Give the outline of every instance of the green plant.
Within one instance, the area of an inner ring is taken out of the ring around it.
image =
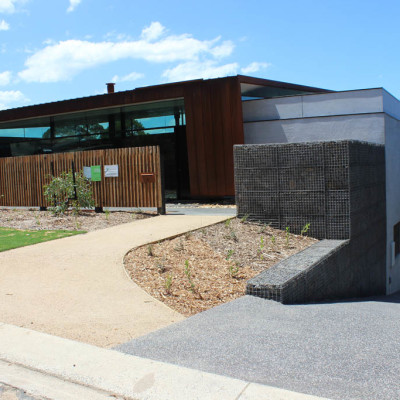
[[[227,253],[226,258],[227,261],[231,258],[234,253],[234,250],[230,249],[229,249]]]
[[[75,228],[76,230],[80,230],[81,226],[81,222],[79,222],[76,218],[75,220]]]
[[[245,214],[241,219],[241,222],[244,223],[246,222],[249,217],[249,214]]]
[[[273,235],[272,234],[271,239],[272,245],[275,245],[276,241],[276,237]]]
[[[72,171],[65,172],[64,170],[58,177],[53,177],[49,184],[44,186],[44,195],[47,201],[53,204],[49,209],[55,214],[64,214],[71,205],[74,214],[78,214],[82,208],[93,208],[95,204],[93,198],[93,194],[90,181],[85,178],[82,171],[75,173],[75,185],[74,182]]]
[[[108,221],[110,216],[110,212],[109,209],[105,209],[104,211],[106,220]]]
[[[36,225],[40,226],[41,223],[40,220],[39,216],[35,215],[35,221]]]
[[[290,228],[288,227],[286,227],[286,234],[285,236],[286,244],[287,248],[289,246],[290,234]]]
[[[178,243],[174,248],[175,251],[183,251],[184,249],[184,245],[182,239],[183,238],[180,238]]]
[[[229,233],[230,234],[225,235],[225,238],[229,240],[234,240],[232,241],[238,242],[238,238],[235,231],[232,228]]]
[[[227,219],[225,222],[225,227],[229,228],[229,227],[231,223],[231,219]]]
[[[173,278],[171,274],[168,274],[165,280],[165,283],[164,283],[166,290],[166,291],[169,295],[171,292],[172,282]]]
[[[147,252],[148,256],[153,257],[154,255],[153,245],[151,244],[150,243],[147,247]]]
[[[263,256],[263,251],[265,244],[264,245],[264,240],[263,236],[261,236],[260,241],[259,250],[260,258],[262,261],[264,257]]]
[[[229,268],[229,273],[232,278],[236,277],[239,272],[239,269],[237,265],[230,265]]]
[[[166,269],[165,264],[166,262],[165,257],[162,257],[161,260],[158,260],[155,265],[156,265],[156,267],[159,273],[164,273]]]
[[[195,290],[195,286],[191,278],[191,271],[189,263],[189,260],[185,260],[185,263],[184,272],[187,278],[190,285],[191,291],[194,292]]]
[[[307,233],[310,227],[310,223],[306,223],[301,230],[301,236],[302,236]]]

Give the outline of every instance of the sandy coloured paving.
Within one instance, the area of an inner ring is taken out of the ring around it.
[[[131,248],[172,236],[224,220],[227,217],[209,216],[166,215],[133,222],[76,236],[12,250],[0,253],[0,321],[6,323],[29,328],[59,336],[105,347],[111,347],[183,319],[183,317],[149,295],[132,282],[127,276],[122,265],[123,257]]]

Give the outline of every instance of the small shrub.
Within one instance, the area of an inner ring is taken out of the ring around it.
[[[185,263],[184,272],[187,278],[190,285],[191,291],[194,292],[195,290],[195,286],[191,278],[191,272],[189,264],[189,260],[185,260]]]
[[[153,245],[151,244],[150,243],[147,247],[147,252],[148,256],[153,257],[154,255]]]
[[[290,234],[290,228],[288,227],[286,227],[286,234],[285,236],[286,240],[286,244],[287,248],[289,246]]]
[[[241,219],[241,222],[244,223],[246,222],[249,217],[249,214],[245,214]]]
[[[238,274],[239,273],[239,269],[237,265],[230,265],[229,268],[229,273],[231,277],[231,278],[235,278]]]
[[[301,230],[301,236],[302,236],[307,233],[310,227],[310,223],[306,223]]]
[[[231,258],[234,253],[234,250],[230,249],[229,249],[227,253],[226,258],[227,261]]]
[[[75,177],[76,199],[73,198],[75,193],[74,188],[73,175],[71,171],[63,172],[57,177],[53,177],[50,183],[44,186],[44,195],[47,201],[54,205],[48,208],[56,215],[63,214],[68,210],[69,206],[71,206],[74,214],[78,214],[82,208],[93,208],[95,205],[90,181],[85,178],[82,171],[75,173]]]
[[[172,281],[173,279],[171,274],[168,274],[165,280],[165,283],[164,283],[166,290],[166,291],[169,295],[171,293]]]

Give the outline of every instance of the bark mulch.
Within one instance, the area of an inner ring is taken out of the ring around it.
[[[215,225],[168,240],[134,249],[125,256],[125,267],[132,280],[153,296],[185,316],[189,316],[242,296],[245,292],[246,281],[279,261],[292,255],[317,242],[317,240],[303,235],[294,235],[289,232],[274,229],[269,226],[252,223],[235,218],[226,222]]]
[[[56,216],[49,211],[40,211],[33,209],[0,209],[0,227],[4,227],[27,230],[70,230],[91,231],[105,228],[142,219],[151,217],[156,215],[155,213],[133,212],[112,212],[98,213],[88,210],[82,210],[79,215],[75,215],[70,211],[64,215]]]

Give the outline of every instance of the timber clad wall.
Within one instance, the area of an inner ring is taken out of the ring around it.
[[[244,144],[240,82],[236,76],[227,78],[206,81],[200,80],[140,88],[134,90],[57,102],[2,111],[1,121],[36,117],[40,115],[48,115],[61,114],[91,109],[96,109],[177,98],[184,98],[186,121],[187,148],[189,161],[190,191],[191,197],[221,197],[234,195],[233,156],[233,144]]]
[[[162,207],[160,151],[158,146],[144,147],[98,150],[69,153],[64,153],[18,157],[0,158],[0,206],[49,206],[43,195],[43,186],[51,180],[52,162],[54,169],[54,175],[58,176],[61,172],[71,170],[74,161],[76,171],[81,171],[86,166],[101,165],[101,182],[92,182],[92,187],[94,194],[96,206],[101,207]],[[104,177],[104,165],[118,165],[119,177]],[[154,174],[154,182],[144,182],[141,173]]]
[[[175,99],[184,99],[186,122],[187,150],[189,163],[190,193],[191,198],[234,196],[233,149],[234,144],[244,144],[241,84],[306,92],[327,92],[322,89],[267,80],[238,75],[230,77],[206,80],[202,79],[140,88],[126,91],[50,103],[0,111],[0,123],[40,117],[56,116],[89,110],[98,110],[129,105]]]

